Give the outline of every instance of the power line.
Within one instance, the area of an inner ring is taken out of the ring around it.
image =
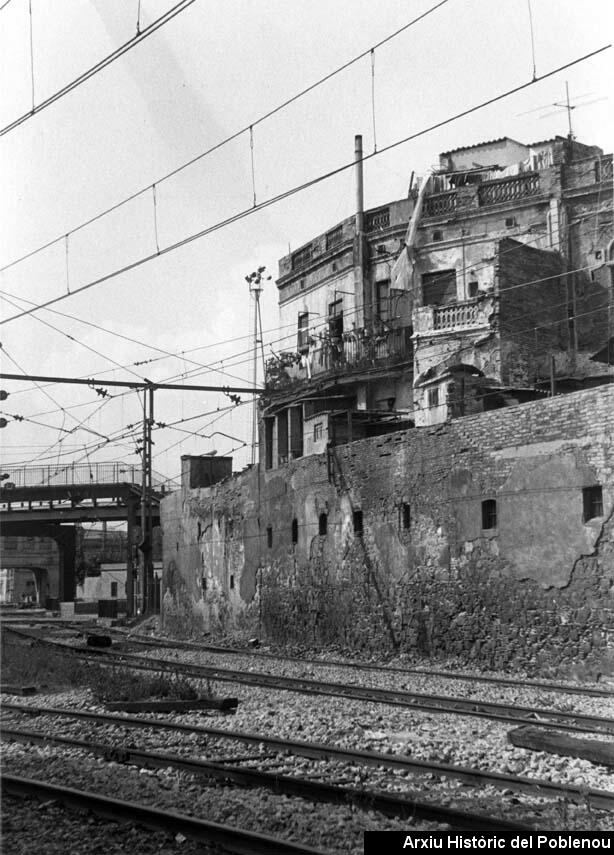
[[[30,28],[32,87],[33,104],[32,109],[11,122],[0,130],[0,136],[5,135],[45,108],[49,106],[105,68],[133,47],[138,44],[192,4],[196,0],[182,0],[148,26],[107,56],[72,81],[38,104],[34,104],[34,73],[32,43],[31,0],[29,0],[30,8]]]
[[[249,216],[284,200],[348,170],[355,167],[356,161],[352,161],[274,196],[265,201],[243,210],[200,231],[163,248],[158,252],[150,254],[75,289],[71,292],[51,299],[33,308],[28,309],[1,321],[0,324],[4,324],[49,306],[108,281],[124,273],[131,271],[152,260],[187,245],[196,240],[220,230]],[[612,46],[606,45],[600,48],[522,84],[447,118],[413,134],[389,144],[378,151],[363,156],[362,161],[369,160],[406,143],[512,95],[577,64],[595,56]]]
[[[370,48],[362,52],[297,93],[277,106],[211,147],[158,179],[154,182],[139,190],[72,229],[0,268],[0,272],[13,266],[60,241],[65,239],[66,234],[72,234],[88,226],[102,217],[150,190],[154,185],[158,185],[167,180],[221,148],[252,129],[354,64],[375,50],[393,39],[448,2],[450,0],[442,0],[434,6],[401,27]]]

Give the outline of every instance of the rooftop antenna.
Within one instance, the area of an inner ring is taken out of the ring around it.
[[[600,97],[589,101],[573,104],[570,98],[568,81],[565,81],[565,90],[566,94],[565,101],[561,102],[551,102],[550,104],[541,106],[516,115],[521,116],[540,111],[550,106],[556,107],[556,110],[540,115],[539,118],[542,119],[559,114],[561,109],[567,110],[568,126],[568,138],[570,141],[576,138],[573,133],[571,112],[576,109],[585,107],[604,100],[609,100],[607,96]],[[588,97],[595,93],[586,93],[576,96],[577,100]]]

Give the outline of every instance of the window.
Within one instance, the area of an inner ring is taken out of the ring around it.
[[[328,321],[330,335],[332,339],[340,339],[343,333],[343,302],[341,298],[329,304]]]
[[[314,442],[321,440],[323,436],[323,422],[318,423],[314,424],[313,431],[313,438]]]
[[[327,533],[327,513],[320,513],[318,522],[319,534],[321,536],[325,536]]]
[[[492,499],[482,501],[482,529],[486,530],[497,528],[497,505],[496,500]]]
[[[290,451],[292,460],[303,456],[303,415],[302,406],[297,406],[289,408],[290,420],[289,418],[290,432]]]
[[[422,290],[423,304],[436,306],[448,304],[455,301],[457,296],[456,279],[456,270],[442,270],[422,275]]]
[[[479,285],[478,281],[474,280],[468,283],[468,293],[470,298],[477,296],[479,291]]]
[[[507,217],[505,220],[505,225],[507,228],[511,228],[517,226],[517,222],[515,217],[511,216],[512,217]]]
[[[278,458],[278,465],[287,463],[288,459],[289,442],[288,441],[288,410],[282,410],[277,417]]]
[[[298,543],[298,521],[295,517],[292,521],[292,543],[294,544]]]
[[[309,349],[309,336],[308,332],[309,320],[309,312],[303,312],[298,314],[298,325],[297,348],[298,352],[303,352]]]
[[[363,514],[362,510],[353,510],[353,528],[354,532],[358,537],[362,537],[363,533]]]
[[[435,386],[428,389],[427,394],[428,408],[434,408],[439,406],[439,387]]]
[[[117,598],[118,594],[118,583],[116,582],[111,582],[111,598]]]
[[[407,503],[403,503],[401,507],[401,511],[400,515],[402,528],[406,530],[410,528],[411,517],[410,512],[410,505]]]
[[[433,232],[432,239],[435,243],[436,242],[442,241],[444,238],[444,234],[442,230],[436,230]]]
[[[602,487],[599,485],[583,488],[583,521],[586,522],[594,518],[603,516],[603,504]]]
[[[376,282],[376,311],[378,316],[381,321],[388,322],[390,314],[389,303],[390,280],[384,280]]]
[[[273,466],[273,442],[274,420],[272,417],[265,417],[264,421],[265,433],[265,469],[271,469]]]
[[[234,589],[234,575],[230,573],[229,584],[230,589]]]
[[[334,248],[342,243],[343,235],[343,226],[339,226],[329,231],[326,235],[326,251],[330,250]]]
[[[273,542],[273,531],[272,526],[267,526],[266,532],[267,538],[267,546],[268,548],[272,548]]]
[[[292,269],[294,270],[307,265],[311,261],[313,253],[313,248],[311,243],[292,255]]]

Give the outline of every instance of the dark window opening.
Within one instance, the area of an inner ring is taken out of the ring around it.
[[[264,419],[265,433],[265,469],[271,469],[273,466],[273,444],[274,420],[271,416]]]
[[[309,335],[308,331],[309,321],[309,312],[303,312],[298,314],[298,324],[297,347],[298,351],[301,352],[309,349]]]
[[[422,290],[423,304],[436,306],[448,304],[456,301],[457,294],[456,283],[456,270],[442,270],[437,272],[427,273],[422,275]]]
[[[478,281],[473,280],[468,283],[468,290],[470,299],[477,296],[479,291],[479,285]]]
[[[319,528],[319,535],[324,537],[327,533],[327,514],[322,512],[319,516],[318,526]]]
[[[313,254],[313,246],[310,244],[296,252],[292,256],[292,269],[295,270],[301,267],[305,266],[311,262]]]
[[[410,505],[407,503],[403,503],[401,510],[401,514],[402,528],[406,530],[410,528],[411,517],[410,512]]]
[[[285,464],[288,460],[289,445],[288,440],[288,410],[282,410],[277,417],[278,456],[278,465]]]
[[[229,580],[229,585],[230,589],[234,589],[234,576],[235,575],[231,574]]]
[[[290,417],[290,446],[291,458],[294,459],[302,457],[304,452],[303,445],[303,415],[302,406],[296,406],[289,409]]]
[[[116,582],[112,582],[111,585],[111,597],[113,598],[117,598],[118,594],[118,583]]]
[[[201,586],[203,591],[206,591],[207,589],[207,584],[206,577],[203,576],[201,579]]]
[[[439,387],[435,386],[427,390],[428,404],[428,408],[436,408],[439,404]]]
[[[330,250],[341,244],[343,239],[343,226],[338,226],[333,229],[326,234],[326,250]]]
[[[433,232],[432,239],[435,243],[436,242],[442,241],[444,237],[444,232],[440,230],[436,230]]]
[[[233,537],[234,529],[234,521],[230,518],[227,522],[227,533],[229,537]]]
[[[496,500],[492,499],[482,501],[482,529],[493,529],[497,527],[497,505]]]
[[[330,335],[332,339],[341,339],[343,332],[343,301],[341,299],[329,304],[328,321]]]
[[[363,535],[363,514],[362,510],[353,510],[353,529],[355,534],[360,537]]]
[[[298,542],[298,521],[295,517],[292,521],[292,543],[295,544]]]
[[[594,254],[596,260],[601,260],[602,258],[602,251],[600,250],[596,250]]]
[[[586,522],[594,518],[603,516],[603,504],[602,487],[599,485],[583,488],[583,521]]]
[[[267,538],[267,546],[268,548],[272,548],[273,542],[273,530],[271,526],[268,526],[266,530]]]
[[[505,223],[506,227],[511,228],[516,226],[517,224],[516,218],[512,216],[513,217],[508,217],[505,219]]]
[[[200,540],[202,533],[202,527],[200,522],[198,522],[197,529],[197,539]]]
[[[380,321],[387,322],[390,316],[390,305],[389,301],[390,285],[390,280],[384,280],[376,282],[376,310]]]

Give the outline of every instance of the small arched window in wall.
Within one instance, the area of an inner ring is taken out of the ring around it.
[[[319,528],[319,535],[324,537],[327,533],[327,514],[322,512],[319,516],[319,520],[318,524]]]
[[[296,517],[292,521],[292,543],[294,544],[298,543],[298,521]]]
[[[495,499],[490,499],[482,501],[482,529],[485,530],[495,529],[497,526],[497,503]]]

